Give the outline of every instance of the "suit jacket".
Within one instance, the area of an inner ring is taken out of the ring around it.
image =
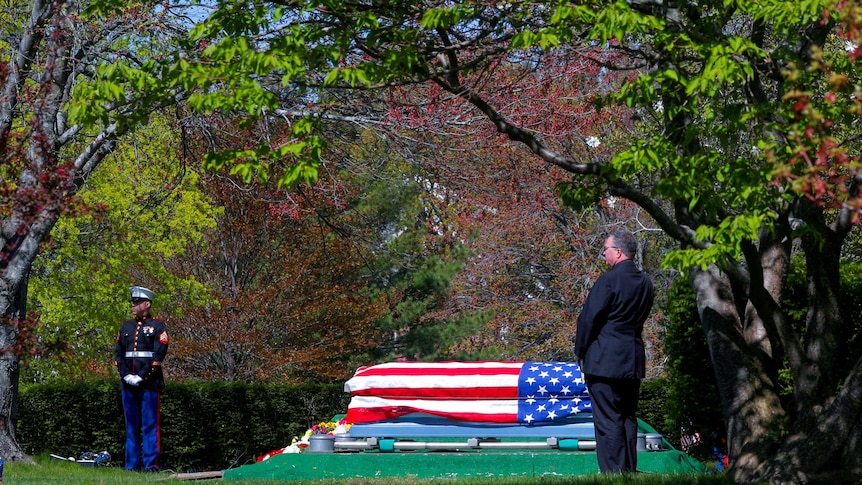
[[[651,310],[653,302],[653,286],[649,277],[639,270],[632,260],[623,260],[599,277],[591,289],[577,321],[575,353],[581,364],[582,372],[600,377],[641,379],[645,378],[645,351],[642,337],[643,325]]]

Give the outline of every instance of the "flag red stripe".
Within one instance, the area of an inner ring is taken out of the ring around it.
[[[395,387],[358,389],[351,391],[352,396],[376,396],[390,398],[412,398],[439,399],[518,399],[518,386],[503,386],[485,387],[480,386],[471,388],[429,388]]]
[[[513,374],[517,376],[524,362],[489,362],[437,362],[433,363],[419,362],[393,362],[359,368],[353,377],[382,376],[412,376],[419,375],[460,376]]]
[[[439,362],[435,363],[415,362],[393,362],[360,368],[351,379],[346,382],[344,387],[351,395],[402,398],[447,399],[504,399],[517,398],[518,377],[524,362],[487,362]]]
[[[361,397],[357,396],[352,399],[345,419],[351,423],[358,423],[398,418],[413,413],[423,413],[455,419],[471,421],[503,423],[513,423],[517,421],[518,400],[496,400],[474,401],[467,407],[464,402],[452,401],[409,399],[387,399],[376,397]]]
[[[388,420],[399,418],[412,413],[422,412],[447,418],[467,421],[489,423],[516,423],[516,417],[509,415],[493,415],[481,413],[461,412],[448,412],[448,413],[424,411],[419,409],[413,409],[401,407],[382,407],[376,408],[349,409],[345,417],[346,422],[353,424]]]

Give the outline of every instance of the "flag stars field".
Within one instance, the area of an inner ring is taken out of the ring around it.
[[[590,400],[584,400],[588,393],[583,376],[575,363],[526,363],[522,369],[519,381],[519,396],[527,396],[519,400],[519,422],[530,423],[545,421],[552,421],[583,412],[590,412]]]

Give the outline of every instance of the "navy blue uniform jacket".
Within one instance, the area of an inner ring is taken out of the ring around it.
[[[645,351],[642,337],[643,325],[651,310],[653,302],[653,286],[651,280],[630,260],[622,260],[599,277],[590,291],[577,321],[577,330],[575,346],[575,354],[581,362],[581,370],[586,374],[610,378],[644,379],[645,375]]]
[[[137,386],[130,386],[122,381],[122,387],[130,389],[156,390],[165,388],[163,373],[161,365],[168,351],[169,343],[167,330],[165,322],[151,317],[141,319],[134,319],[126,321],[121,325],[116,340],[114,350],[114,360],[121,378],[128,374],[134,374],[139,376],[144,380]],[[126,356],[126,352],[136,352],[142,356]]]

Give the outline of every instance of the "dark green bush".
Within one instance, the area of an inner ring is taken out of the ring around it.
[[[200,382],[170,382],[162,395],[162,467],[180,472],[226,469],[255,461],[257,456],[288,445],[294,437],[300,436],[313,424],[346,412],[349,399],[341,384],[309,384],[297,386]],[[17,432],[19,443],[25,452],[32,455],[55,454],[66,457],[77,457],[87,451],[109,451],[116,466],[123,463],[124,425],[118,380],[111,378],[82,381],[61,381],[21,387],[17,417]],[[646,381],[642,387],[639,416],[667,437],[664,425],[667,409],[665,384],[661,381]]]
[[[642,382],[638,406],[637,417],[650,425],[666,439],[672,443],[679,443],[679,433],[666,426],[666,422],[668,410],[667,396],[668,394],[667,381],[663,379],[650,379]]]
[[[721,447],[721,440],[725,435],[723,414],[711,357],[697,309],[695,295],[688,277],[678,277],[669,290],[668,304],[663,308],[669,321],[663,338],[667,360],[667,416],[665,425],[676,431],[676,443],[679,443],[679,431],[684,427],[687,434],[701,433],[701,442],[691,447],[689,454],[704,461],[712,459],[714,448]]]
[[[325,385],[310,384],[297,386],[198,382],[170,382],[162,395],[162,468],[179,471],[202,470],[219,470],[255,461],[256,456],[290,444],[293,437],[300,435],[314,423],[327,420],[346,411],[349,398],[341,384]],[[17,417],[17,436],[22,449],[31,455],[48,453],[77,457],[87,451],[110,451],[115,465],[123,462],[124,424],[118,381],[111,379],[54,382],[21,387]]]

